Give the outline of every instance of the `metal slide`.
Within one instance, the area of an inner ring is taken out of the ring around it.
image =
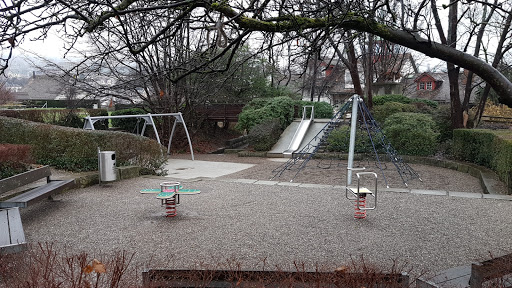
[[[300,145],[302,142],[307,132],[310,125],[314,120],[314,106],[303,106],[303,110],[301,123],[299,125],[288,147],[282,154],[286,157],[292,157],[293,152],[294,152],[299,149]],[[307,112],[307,108],[311,108],[311,113],[309,119],[306,119]]]

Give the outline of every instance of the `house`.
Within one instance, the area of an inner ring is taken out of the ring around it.
[[[446,72],[422,72],[424,73],[411,74],[403,79],[402,83],[403,87],[403,95],[415,99],[425,99],[434,101],[440,103],[450,103],[450,91],[448,75]],[[464,97],[464,91],[467,79],[467,70],[459,75],[459,88],[461,100],[462,101]],[[478,77],[474,76],[473,81],[473,88],[471,94],[469,104],[475,103],[477,87],[483,81]]]
[[[314,60],[309,61],[306,72],[297,79],[295,87],[296,85],[302,95],[302,99],[308,101],[321,101],[329,103],[333,105],[341,104],[347,99],[354,94],[354,88],[350,74],[341,60],[334,58],[326,58],[316,59],[316,66]]]
[[[411,53],[401,53],[397,54],[379,55],[378,57],[374,57],[374,65],[378,71],[376,72],[377,76],[372,85],[372,89],[373,95],[402,94],[402,86],[401,82],[406,75],[417,74],[418,70]]]
[[[339,105],[355,93],[353,82],[349,71],[340,59],[323,57],[319,59],[309,61],[306,71],[301,79],[302,81],[301,91],[303,100],[309,100],[329,102],[332,105]],[[402,94],[403,88],[402,81],[406,75],[418,73],[417,68],[411,53],[407,53],[396,51],[398,53],[388,54],[376,54],[372,59],[374,68],[374,72],[375,79],[373,80],[372,91],[374,95],[391,94]],[[359,61],[358,68],[361,84],[363,90],[365,83],[363,65]]]
[[[45,75],[38,75],[34,72],[32,76],[26,85],[14,93],[15,98],[17,101],[38,100],[46,101],[51,100],[66,98],[66,95],[70,93],[70,91],[63,82],[59,81],[52,77]]]
[[[93,107],[93,105],[98,103],[98,100],[85,98],[87,94],[71,84],[70,78],[60,77],[38,74],[33,72],[32,76],[24,86],[16,92],[13,93],[15,100],[16,101],[28,106],[39,107],[76,107],[77,105],[80,107]]]

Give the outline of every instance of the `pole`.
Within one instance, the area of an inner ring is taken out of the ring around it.
[[[354,156],[355,147],[355,143],[357,119],[357,114],[360,97],[356,94],[355,93],[352,97],[352,103],[351,126],[350,135],[349,150],[347,170],[347,186],[351,185],[352,181],[352,172]]]

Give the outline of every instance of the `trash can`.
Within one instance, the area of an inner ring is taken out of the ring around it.
[[[100,151],[98,152],[99,162],[99,167],[100,181],[115,181],[116,179],[116,158],[115,151]]]

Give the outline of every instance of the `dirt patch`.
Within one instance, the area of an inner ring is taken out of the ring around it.
[[[195,154],[195,160],[213,161],[258,164],[253,167],[242,171],[224,176],[224,178],[267,180],[286,182],[292,180],[296,183],[304,183],[334,185],[346,185],[346,169],[347,165],[346,161],[312,160],[308,162],[304,169],[298,171],[296,166],[289,170],[285,170],[280,176],[276,174],[284,163],[285,159],[281,158],[240,157],[236,154]],[[405,186],[400,175],[392,163],[383,163],[383,168],[382,173],[375,163],[367,162],[355,162],[354,167],[364,167],[369,171],[377,173],[378,177],[378,186],[382,188],[386,187],[386,182],[389,187],[394,188],[404,188],[434,190],[462,192],[483,193],[479,179],[466,173],[444,168],[418,164],[412,164],[408,165],[420,176],[421,180],[417,179],[407,181],[408,186]],[[186,154],[171,155],[171,158],[190,159],[190,155]]]

